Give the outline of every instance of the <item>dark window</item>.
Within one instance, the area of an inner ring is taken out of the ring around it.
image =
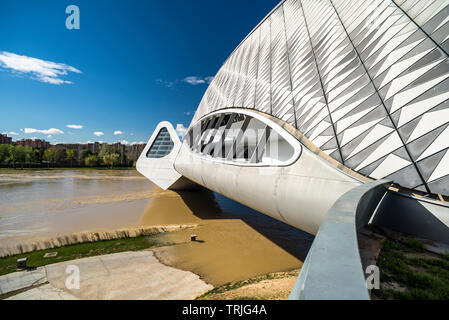
[[[174,146],[174,144],[170,137],[168,130],[164,127],[159,132],[156,138],[150,148],[146,154],[147,158],[160,158],[164,157],[169,154],[172,150]]]
[[[258,164],[257,163],[277,164],[286,161],[292,157],[294,153],[293,147],[282,137],[261,121],[248,115],[236,113],[228,113],[224,114],[213,115],[197,123],[195,127],[191,128],[184,141],[190,148],[192,152],[231,162]],[[201,137],[193,138],[192,132],[194,128],[201,133]]]

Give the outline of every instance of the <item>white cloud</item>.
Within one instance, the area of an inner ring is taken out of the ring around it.
[[[169,88],[173,87],[177,82],[178,84],[178,80],[174,81],[165,81],[161,79],[157,79],[156,82],[157,83],[160,85],[161,85],[165,86]]]
[[[73,82],[61,79],[58,77],[69,74],[67,72],[82,73],[81,71],[69,65],[47,61],[36,58],[25,56],[3,51],[0,54],[0,67],[3,69],[28,75],[32,79],[47,83],[58,85],[66,83],[66,84],[70,84]]]
[[[114,131],[114,135],[121,135],[125,133],[119,130],[115,130],[117,131]]]
[[[36,79],[42,82],[58,85],[63,84],[70,84],[74,83],[70,81],[66,81],[58,78],[45,77],[41,77],[43,78]]]
[[[47,138],[51,138],[52,136],[53,135],[48,135]]]
[[[126,140],[122,140],[114,142],[116,143],[120,143],[124,145],[129,145],[130,143]]]
[[[19,134],[13,131],[8,132],[9,135],[17,135],[15,136],[19,135]]]
[[[76,129],[78,130],[83,128],[83,125],[76,125],[72,124],[70,125],[66,125],[67,128]]]
[[[208,83],[208,84],[212,81],[213,77],[209,76],[210,77],[204,77],[191,76],[184,78],[184,80],[183,81],[187,83],[192,85],[196,85]]]
[[[98,136],[103,136],[104,134],[104,133],[100,131],[95,131],[97,132],[93,132],[94,135],[100,137]]]
[[[146,142],[142,141],[137,142],[137,141],[130,143],[129,141],[125,140],[121,140],[114,142],[116,143],[120,143],[124,145],[133,145],[146,144]]]
[[[187,132],[187,128],[185,128],[183,124],[177,124],[176,127],[176,131],[179,137],[180,135],[181,139]]]
[[[205,83],[205,80],[202,79],[194,76],[189,76],[191,77],[186,77],[184,80],[184,82],[188,83],[192,85],[196,85]]]
[[[210,84],[214,77],[210,76],[207,77],[189,76],[181,80],[167,81],[161,79],[157,79],[156,82],[158,84],[170,88],[179,83],[187,83],[191,85]]]
[[[24,131],[27,134],[35,133],[39,133],[47,135],[54,134],[58,135],[59,134],[64,134],[64,132],[58,129],[54,128],[49,129],[45,130],[41,130],[32,128],[25,128]]]

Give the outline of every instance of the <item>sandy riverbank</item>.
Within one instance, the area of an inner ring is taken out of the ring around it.
[[[198,300],[287,300],[298,277],[300,269],[287,272],[278,272],[252,278],[242,281],[235,282],[220,286],[213,289],[200,296]]]
[[[42,250],[57,248],[85,243],[92,243],[100,241],[133,238],[143,236],[157,235],[168,232],[174,232],[185,229],[191,229],[196,227],[196,225],[169,225],[122,229],[105,231],[88,231],[63,235],[50,238],[27,239],[23,241],[15,243],[9,246],[4,246],[0,247],[0,258]]]

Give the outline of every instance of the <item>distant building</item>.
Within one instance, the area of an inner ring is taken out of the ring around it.
[[[25,147],[38,148],[43,148],[45,149],[50,148],[51,144],[48,142],[44,140],[38,139],[24,139],[16,141],[16,145],[20,145]]]
[[[140,155],[143,151],[146,145],[147,144],[143,144],[133,143],[135,144],[127,145],[126,148],[126,152],[127,158],[131,161],[137,161]]]
[[[121,142],[117,142],[112,144],[106,144],[115,149],[120,153],[122,157],[125,156],[132,161],[136,161],[142,152],[146,145],[147,144],[143,144],[135,143],[131,145],[123,144]],[[71,150],[77,150],[79,155],[84,151],[89,151],[93,153],[97,153],[100,152],[102,147],[104,143],[100,142],[91,142],[84,144],[77,143],[75,144],[71,144],[59,143],[55,145],[56,147]],[[122,162],[125,160],[122,158]],[[23,145],[23,142],[20,143]]]
[[[87,149],[93,153],[98,152],[100,151],[101,145],[99,142],[95,142],[93,143],[88,143],[87,145]]]
[[[146,145],[145,143],[141,144],[134,144],[127,146],[128,152],[129,153],[131,153],[139,155],[142,153]]]
[[[0,134],[0,144],[12,144],[12,138],[7,136],[6,134]]]
[[[72,150],[83,149],[83,146],[85,149],[85,145],[79,144],[71,144],[59,143],[55,145],[56,147],[66,149]]]
[[[127,145],[125,145],[120,142],[117,142],[110,145],[115,149],[119,150],[121,152],[125,152],[127,148]]]

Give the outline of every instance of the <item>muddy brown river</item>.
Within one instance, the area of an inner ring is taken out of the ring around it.
[[[159,225],[198,224],[197,228],[162,235],[163,240],[174,245],[155,249],[156,255],[163,263],[199,274],[206,282],[216,285],[273,272],[291,270],[301,266],[314,237],[306,233],[259,213],[222,196],[206,190],[191,192],[162,191],[134,170],[48,170],[37,171],[19,170],[0,170],[0,247],[14,245],[22,241],[85,231],[104,231],[122,228]],[[198,241],[194,242],[188,241],[192,233],[196,233]]]

